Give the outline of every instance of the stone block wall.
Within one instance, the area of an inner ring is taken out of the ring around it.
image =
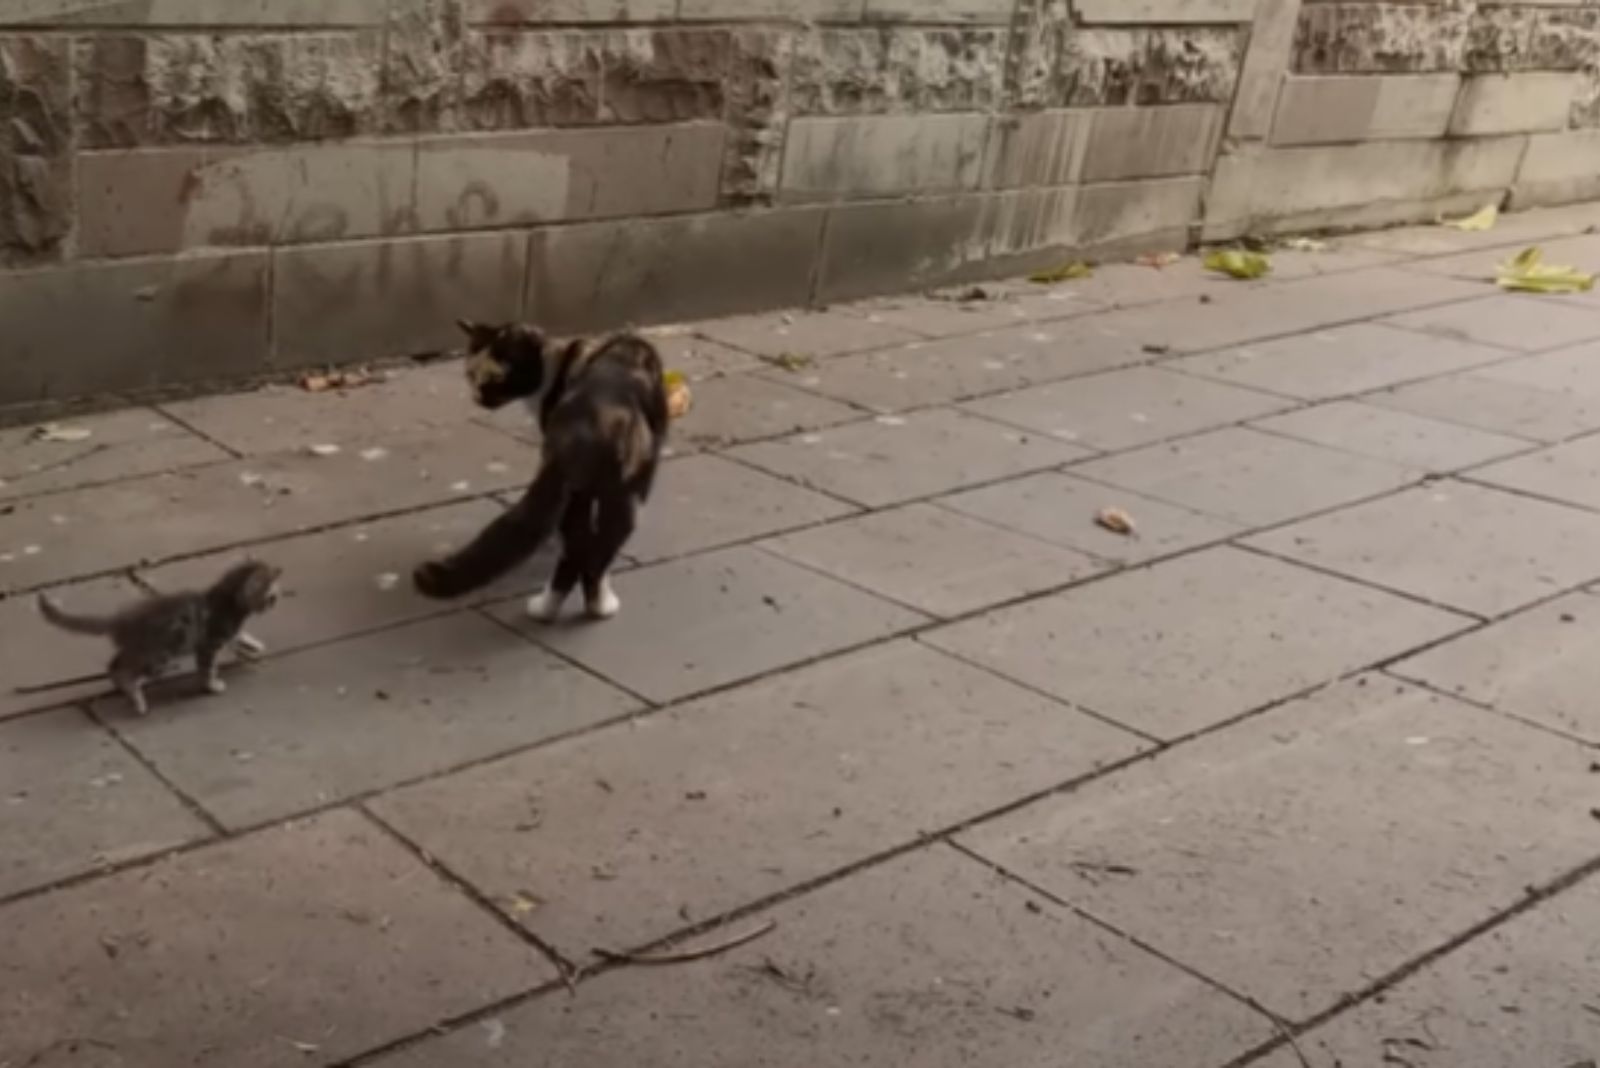
[[[109,391],[135,391],[430,350],[449,343],[455,317],[533,318],[560,330],[592,329],[858,297],[1013,271],[1071,256],[1180,246],[1202,235],[1391,221],[1509,191],[1518,203],[1600,195],[1600,0],[1533,5],[1309,0],[0,0],[0,407]]]

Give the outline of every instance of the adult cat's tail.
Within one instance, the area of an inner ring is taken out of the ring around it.
[[[559,524],[570,493],[569,484],[560,464],[547,458],[538,475],[524,495],[514,506],[496,518],[468,545],[443,560],[429,561],[417,567],[413,574],[414,586],[426,597],[441,599],[459,597],[485,587],[535,554]]]
[[[87,635],[107,635],[113,630],[115,621],[110,617],[94,617],[79,615],[67,612],[54,602],[48,595],[41,593],[38,597],[38,607],[45,619],[57,627],[69,632]]]

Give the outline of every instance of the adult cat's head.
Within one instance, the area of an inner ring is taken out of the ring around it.
[[[466,374],[475,402],[486,409],[494,410],[513,402],[538,397],[547,386],[550,375],[548,346],[545,336],[533,327],[516,324],[488,325],[460,319],[458,325],[468,338]]]

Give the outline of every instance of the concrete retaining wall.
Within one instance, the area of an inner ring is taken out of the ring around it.
[[[533,318],[562,330],[694,317],[910,289],[1061,260],[1256,232],[1402,221],[1508,194],[1515,206],[1600,196],[1600,0],[1515,4],[1301,0],[0,0],[0,405],[158,387],[428,350],[449,342],[454,317]]]

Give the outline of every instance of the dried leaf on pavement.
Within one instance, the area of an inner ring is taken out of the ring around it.
[[[663,378],[666,395],[669,418],[679,419],[688,414],[692,406],[692,396],[685,375],[678,371],[667,371]]]
[[[1093,265],[1083,261],[1072,261],[1055,267],[1037,271],[1029,276],[1029,281],[1037,284],[1050,285],[1066,281],[1091,277],[1093,273]]]
[[[1135,260],[1138,265],[1160,269],[1164,268],[1178,262],[1182,259],[1182,254],[1174,251],[1167,251],[1142,254]]]
[[[89,439],[92,435],[92,431],[87,428],[60,424],[51,422],[37,427],[33,432],[34,440],[46,442],[69,443],[75,443]]]
[[[1226,274],[1233,278],[1246,280],[1259,278],[1270,272],[1271,266],[1269,259],[1263,254],[1242,249],[1218,249],[1210,252],[1203,258],[1203,265],[1206,269]]]
[[[1574,267],[1544,264],[1542,251],[1536,246],[1531,246],[1498,267],[1496,283],[1506,290],[1552,294],[1590,291],[1595,283],[1594,275],[1580,271]]]
[[[1132,518],[1124,509],[1113,507],[1109,507],[1101,510],[1096,516],[1095,520],[1098,525],[1105,529],[1123,536],[1131,536],[1136,532],[1136,527]]]
[[[1456,219],[1440,219],[1440,225],[1465,232],[1480,232],[1489,230],[1496,224],[1499,212],[1498,204],[1490,203],[1471,215]]]

